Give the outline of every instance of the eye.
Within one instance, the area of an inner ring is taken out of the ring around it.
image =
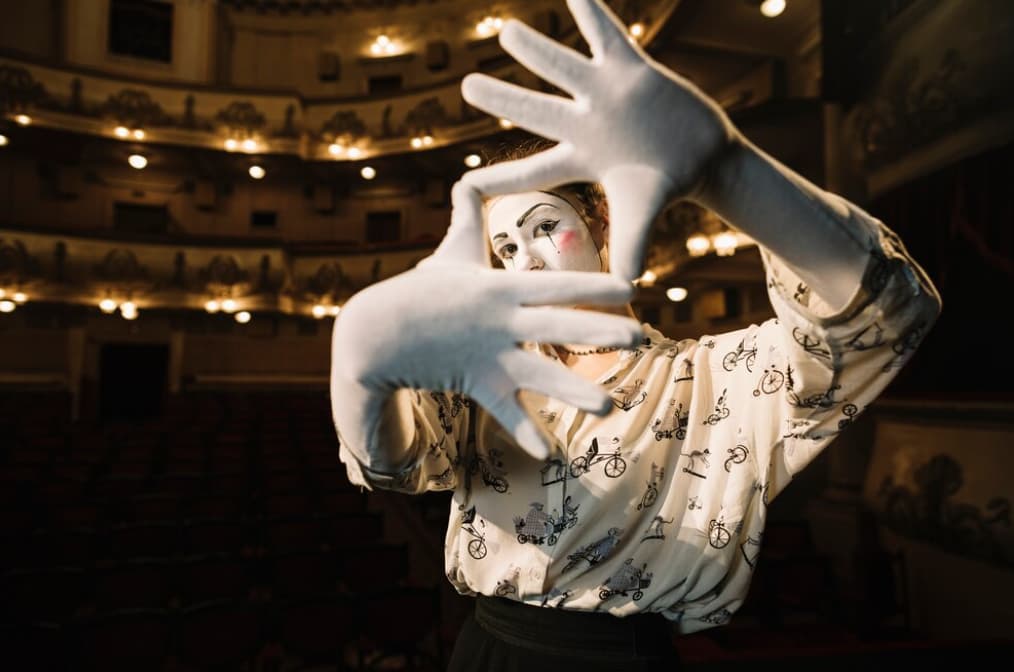
[[[538,224],[537,230],[541,232],[548,233],[552,232],[556,227],[559,220],[545,220]]]
[[[512,243],[508,243],[503,246],[499,249],[497,254],[500,258],[505,260],[511,258],[517,250],[517,246]]]

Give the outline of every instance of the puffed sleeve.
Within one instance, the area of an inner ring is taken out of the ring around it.
[[[769,501],[824,448],[879,396],[915,351],[940,313],[941,301],[938,292],[920,266],[908,254],[899,238],[886,225],[853,206],[849,223],[865,238],[870,259],[860,287],[846,307],[835,311],[800,281],[793,271],[767,250],[761,250],[767,273],[769,296],[777,317],[760,327],[756,342],[759,366],[750,395],[757,401],[767,398],[763,414],[754,414],[753,437],[760,475]]]

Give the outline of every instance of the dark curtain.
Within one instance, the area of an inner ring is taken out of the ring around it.
[[[1014,143],[965,160],[877,197],[867,209],[901,235],[909,251],[935,282],[944,302],[941,317],[913,358],[885,392],[885,396],[963,401],[970,400],[1002,401],[1014,399],[1014,348],[1006,326],[1012,307],[1011,292],[1014,287],[1014,181]]]

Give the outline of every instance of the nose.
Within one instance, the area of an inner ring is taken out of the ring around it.
[[[523,255],[521,261],[518,267],[520,270],[529,271],[542,270],[546,267],[544,261],[539,257],[535,255]]]

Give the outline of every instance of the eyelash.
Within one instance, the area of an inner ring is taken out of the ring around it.
[[[554,231],[560,220],[551,220],[547,219],[537,224],[534,230],[536,233],[541,232],[548,234]],[[497,255],[503,260],[510,259],[513,254],[517,251],[517,245],[510,243],[503,246],[498,250]]]

